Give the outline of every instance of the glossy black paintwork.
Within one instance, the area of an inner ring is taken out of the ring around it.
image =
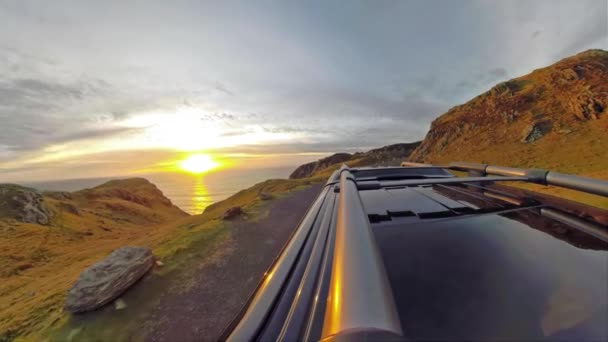
[[[567,338],[581,340],[595,339],[608,340],[608,312],[608,245],[604,243],[604,250],[583,249],[568,243],[514,218],[491,214],[487,215],[402,224],[374,224],[373,228],[387,271],[399,313],[405,336],[415,340],[535,340]],[[549,220],[540,217],[534,222],[549,225]],[[527,209],[526,215],[537,215],[534,211]]]
[[[449,173],[439,168],[386,168],[382,169],[351,169],[362,205],[368,219],[385,267],[404,335],[408,340],[484,340],[523,341],[562,340],[571,341],[608,340],[608,242],[594,236],[577,226],[560,222],[540,213],[548,209],[555,210],[590,223],[603,230],[607,222],[595,218],[608,217],[608,213],[579,205],[569,208],[566,201],[549,201],[541,197],[493,185],[489,182],[438,184],[396,185],[399,179],[429,180],[450,177]],[[277,340],[317,340],[322,337],[325,310],[330,295],[328,291],[335,245],[340,171],[331,176],[322,195],[322,205],[313,207],[307,215],[315,219],[305,220],[298,229],[308,232],[301,244],[290,251],[298,254],[291,264],[284,265],[286,279],[277,293],[270,309],[254,306],[249,309],[250,316],[265,317],[250,339]],[[332,336],[348,340],[354,337],[368,338],[373,335],[367,330]],[[228,328],[225,337],[232,336]]]

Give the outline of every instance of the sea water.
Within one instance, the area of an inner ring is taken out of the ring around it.
[[[296,167],[282,167],[278,168],[244,169],[228,169],[215,171],[200,175],[177,173],[166,173],[144,174],[135,176],[145,178],[156,185],[172,202],[183,210],[191,214],[200,214],[208,206],[213,203],[224,199],[255,184],[268,179],[287,178]],[[50,181],[22,184],[39,190],[58,191],[74,191],[94,187],[110,180],[114,179],[129,178],[127,177],[109,177],[104,178],[70,179],[66,180]]]

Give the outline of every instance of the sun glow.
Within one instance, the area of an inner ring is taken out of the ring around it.
[[[216,168],[221,165],[214,160],[210,155],[204,154],[194,154],[183,160],[179,164],[180,168],[185,171],[196,174],[200,174],[211,170]]]

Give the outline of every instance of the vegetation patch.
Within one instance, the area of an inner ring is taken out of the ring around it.
[[[290,193],[307,187],[312,180],[267,180],[215,204],[203,214],[191,216],[184,213],[164,198],[155,198],[159,193],[155,187],[145,180],[138,179],[112,182],[86,191],[70,193],[46,193],[44,200],[54,214],[53,219],[47,227],[39,224],[18,222],[13,219],[0,218],[0,265],[3,271],[0,275],[0,294],[2,298],[0,310],[0,341],[23,340],[41,340],[50,336],[52,340],[127,340],[140,338],[132,333],[142,329],[137,325],[152,319],[149,314],[167,291],[178,293],[188,289],[194,272],[207,264],[220,262],[233,250],[230,222],[221,219],[223,212],[232,206],[241,206],[245,213],[244,220],[256,220],[268,214],[267,204]],[[151,247],[155,256],[162,263],[125,293],[121,298],[128,306],[118,311],[110,304],[96,311],[78,315],[67,315],[62,308],[66,292],[83,269],[107,256],[111,251],[126,245]],[[259,196],[263,193],[271,196]]]
[[[150,315],[158,305],[162,297],[169,293],[177,293],[187,289],[189,280],[194,272],[207,262],[212,262],[219,250],[226,246],[221,242],[229,240],[230,230],[224,225],[212,225],[205,227],[200,227],[198,231],[181,236],[175,241],[169,241],[158,246],[154,251],[160,255],[164,255],[163,266],[156,268],[120,297],[126,305],[125,309],[117,310],[114,305],[108,305],[98,310],[92,312],[69,316],[59,327],[49,333],[50,339],[54,341],[77,340],[96,341],[123,340],[144,340],[142,325],[150,320]]]

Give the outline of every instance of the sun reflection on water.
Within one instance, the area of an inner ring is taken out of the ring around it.
[[[208,190],[204,182],[203,177],[196,177],[194,183],[192,198],[192,203],[191,210],[192,214],[199,214],[203,212],[205,208],[213,202],[211,198]]]

